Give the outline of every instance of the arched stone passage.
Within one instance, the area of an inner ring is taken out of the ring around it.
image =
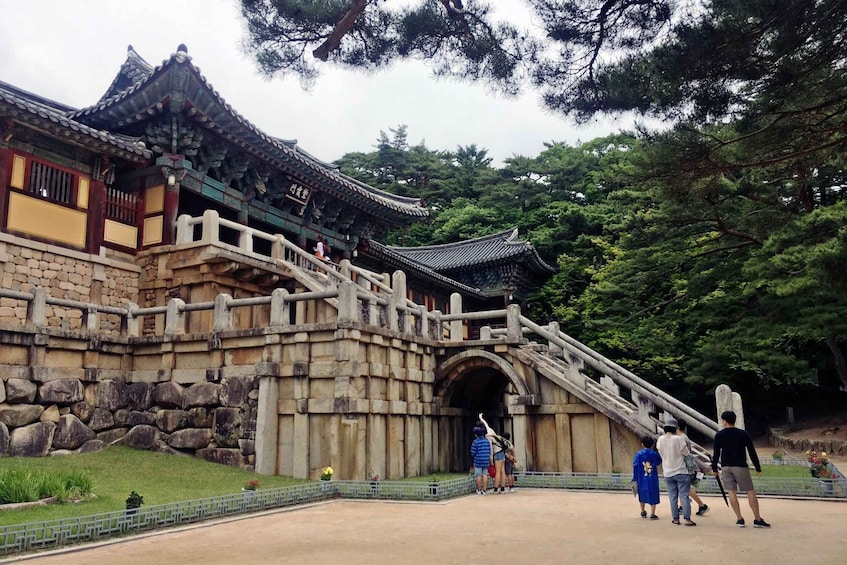
[[[507,385],[511,385],[513,394],[524,396],[530,394],[527,384],[507,361],[497,355],[484,350],[466,350],[451,357],[440,364],[436,373],[434,394],[447,398],[451,389],[462,378],[474,373],[493,375],[495,374],[505,378]]]
[[[470,465],[469,446],[473,438],[472,429],[477,420],[477,413],[484,412],[489,423],[496,431],[514,433],[510,412],[510,403],[506,403],[506,396],[529,396],[529,390],[526,383],[507,360],[493,353],[479,349],[472,349],[455,354],[441,363],[436,370],[433,390],[433,394],[441,399],[442,406],[452,411],[457,417],[450,424],[448,448],[450,470],[467,470]]]

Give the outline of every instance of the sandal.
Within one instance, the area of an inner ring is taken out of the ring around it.
[[[657,515],[653,514],[650,517],[651,520],[657,520],[660,518]]]
[[[685,526],[696,526],[696,523],[692,521],[688,520],[684,525]]]
[[[680,525],[680,522],[677,518],[676,520],[672,520],[672,524],[676,525]]]
[[[646,518],[647,516],[647,512],[645,511],[641,511],[640,515],[642,518]]]

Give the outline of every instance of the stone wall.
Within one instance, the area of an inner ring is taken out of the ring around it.
[[[36,287],[43,287],[49,296],[54,298],[99,304],[104,306],[123,307],[128,302],[138,302],[140,269],[132,263],[132,258],[110,258],[93,255],[0,233],[0,286],[5,289],[29,293]],[[81,310],[48,305],[46,313],[48,327],[66,329],[79,329],[83,323]],[[26,320],[26,302],[8,298],[0,298],[0,324],[20,324]],[[119,333],[120,321],[115,315],[103,315],[100,320],[101,331],[106,334]]]
[[[187,386],[171,382],[156,383],[107,380],[94,382],[70,378],[38,382],[12,377],[0,383],[0,455],[21,456],[43,456],[52,454],[83,453],[101,449],[109,444],[120,443],[134,448],[197,456],[211,461],[252,468],[255,460],[254,448],[258,381],[253,377],[227,379],[219,383],[202,382]]]

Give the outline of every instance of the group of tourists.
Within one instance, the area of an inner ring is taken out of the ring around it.
[[[489,476],[493,478],[493,493],[500,494],[516,492],[514,470],[516,459],[516,454],[508,432],[501,435],[496,433],[488,424],[480,412],[479,419],[475,425],[473,431],[475,438],[471,446],[471,454],[477,494],[484,495],[488,489]]]
[[[696,515],[703,516],[709,511],[709,506],[702,501],[695,491],[698,481],[709,471],[721,480],[729,495],[729,504],[736,515],[736,525],[743,528],[746,524],[741,512],[737,494],[739,489],[746,492],[749,505],[754,515],[753,526],[759,528],[769,528],[770,524],[765,521],[760,514],[758,501],[747,462],[748,452],[758,477],[761,476],[761,467],[752,439],[746,431],[736,427],[736,414],[730,410],[721,414],[722,430],[715,435],[711,466],[696,458],[691,451],[691,443],[675,418],[668,418],[663,425],[664,434],[654,444],[652,436],[645,436],[641,441],[642,449],[634,456],[632,481],[639,502],[642,518],[649,517],[645,505],[650,505],[649,519],[657,520],[656,507],[659,502],[658,466],[662,465],[673,525],[697,526],[691,519],[691,499],[699,506]]]

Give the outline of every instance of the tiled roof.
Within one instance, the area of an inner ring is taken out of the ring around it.
[[[554,273],[555,269],[544,262],[530,243],[520,240],[517,227],[505,231],[473,239],[453,243],[418,247],[389,247],[392,251],[407,258],[412,261],[426,266],[441,273],[447,273],[480,266],[525,260],[529,267],[537,272]]]
[[[94,147],[101,151],[137,162],[143,162],[152,157],[152,153],[140,144],[137,139],[99,130],[79,122],[70,117],[74,110],[73,108],[29,92],[0,81],[0,113],[33,126],[50,131],[72,143],[77,143],[86,147]]]
[[[191,61],[184,46],[180,45],[176,53],[156,67],[144,67],[138,60],[146,64],[131,48],[127,60],[107,93],[133,76],[137,81],[120,91],[102,99],[96,105],[74,112],[73,117],[89,124],[112,128],[119,128],[147,118],[148,113],[162,107],[162,101],[170,95],[174,84],[179,83],[192,108],[194,119],[216,132],[225,139],[253,152],[268,162],[297,171],[324,190],[343,201],[361,207],[391,224],[403,224],[429,216],[427,211],[419,198],[402,197],[375,188],[342,174],[335,166],[320,161],[299,147],[296,142],[279,139],[263,132],[232,108],[212,86]]]
[[[472,287],[439,273],[425,265],[420,264],[397,252],[392,248],[372,239],[363,242],[363,252],[396,268],[415,274],[417,278],[430,281],[441,287],[452,291],[459,292],[466,296],[472,296],[483,299],[488,296],[479,289]]]

